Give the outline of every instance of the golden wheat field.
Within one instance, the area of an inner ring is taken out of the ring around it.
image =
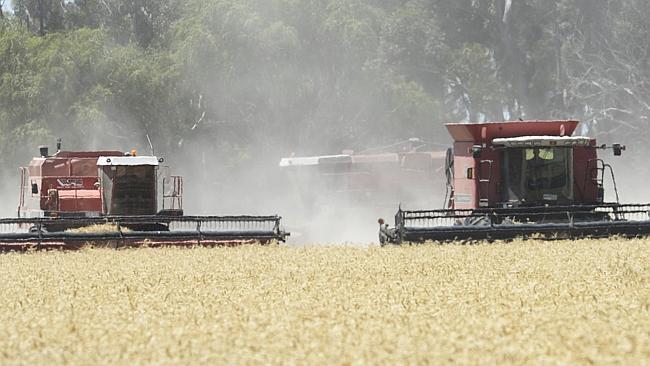
[[[612,241],[540,242],[462,246],[425,245],[387,248],[254,246],[233,248],[94,250],[0,255],[0,364],[360,364],[375,363],[396,364],[449,363],[472,364],[650,364],[650,241]]]

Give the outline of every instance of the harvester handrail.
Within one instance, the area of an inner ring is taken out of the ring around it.
[[[4,218],[0,219],[0,224],[23,224],[50,223],[55,221],[59,223],[119,223],[123,222],[134,223],[150,223],[186,222],[209,221],[217,222],[238,221],[263,222],[278,221],[282,218],[276,215],[270,216],[167,216],[162,215],[158,216],[109,216],[87,217],[55,217],[25,218]]]
[[[534,206],[526,207],[528,206],[511,207],[499,208],[501,207],[489,208],[465,209],[444,209],[422,210],[408,210],[400,208],[400,211],[411,213],[442,213],[454,211],[456,212],[463,211],[473,212],[488,211],[503,211],[512,212],[513,210],[540,211],[546,211],[550,210],[559,211],[580,208],[588,209],[601,208],[614,208],[637,207],[650,207],[650,204],[630,204],[608,203],[602,203],[600,204],[568,205],[552,206]]]
[[[524,213],[532,215],[543,215],[551,213],[565,213],[575,214],[595,212],[606,213],[647,213],[650,209],[650,204],[608,204],[569,206],[544,206],[524,207],[510,208],[448,209],[424,210],[408,210],[400,209],[399,211],[405,219],[414,218],[433,218],[466,217],[475,217],[488,215],[501,216],[509,216],[519,213]]]

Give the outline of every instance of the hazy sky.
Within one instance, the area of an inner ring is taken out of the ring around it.
[[[12,6],[12,0],[4,0],[3,9],[8,10],[10,10]],[[1,0],[0,0],[1,3],[3,1]]]

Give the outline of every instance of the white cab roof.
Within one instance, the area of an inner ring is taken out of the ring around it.
[[[538,146],[547,147],[561,147],[584,146],[590,146],[592,139],[588,137],[576,136],[577,137],[561,136],[522,136],[524,137],[502,138],[497,138],[492,141],[493,144],[508,147],[534,147]]]
[[[112,156],[108,157],[99,157],[97,163],[98,166],[158,166],[159,162],[158,158],[154,156]]]
[[[300,157],[282,158],[279,164],[280,167],[301,166],[311,166],[318,165],[321,159],[344,158],[349,158],[351,155],[326,155],[324,156]]]

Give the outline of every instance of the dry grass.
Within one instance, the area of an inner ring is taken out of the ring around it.
[[[77,233],[91,234],[96,233],[106,233],[117,232],[118,228],[116,224],[110,224],[95,224],[73,229],[67,229],[66,232]],[[129,228],[123,227],[121,229],[122,232],[127,232],[131,231]]]
[[[650,241],[543,242],[466,246],[425,246],[394,248],[318,248],[252,247],[205,249],[86,250],[79,252],[0,255],[0,364],[241,364],[479,363],[488,364],[645,364],[650,358]]]

